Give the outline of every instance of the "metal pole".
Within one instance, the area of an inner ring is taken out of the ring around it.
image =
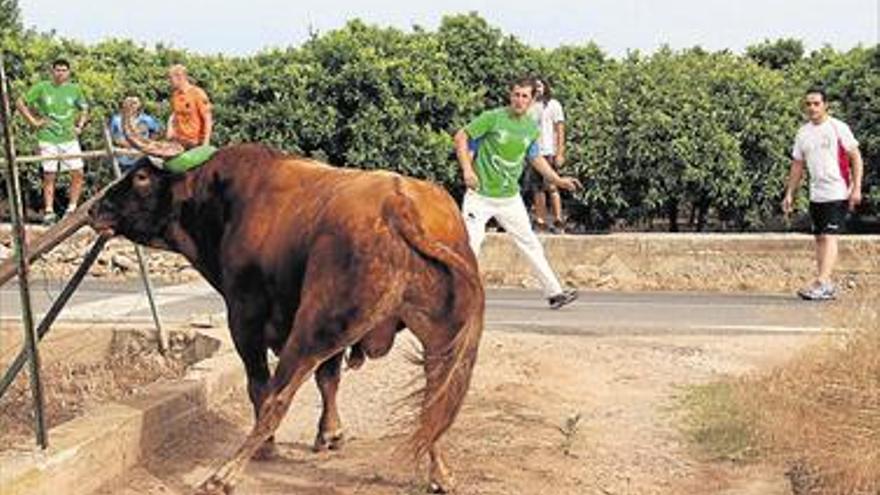
[[[88,159],[108,157],[108,152],[103,150],[95,150],[91,151],[85,151],[78,153],[47,155],[36,155],[20,156],[16,157],[17,164],[41,162],[47,160]],[[118,155],[134,156],[138,157],[144,155],[143,152],[133,149],[118,149],[114,152]],[[6,164],[6,159],[0,158],[0,162]]]
[[[153,320],[156,327],[158,338],[159,350],[162,355],[166,355],[169,347],[168,338],[167,334],[162,324],[154,297],[154,292],[147,268],[144,254],[140,245],[134,244],[135,251],[139,267],[141,278],[143,282]],[[122,176],[121,172],[116,154],[114,145],[108,128],[105,123],[103,130],[106,146],[117,181]]]
[[[37,338],[41,340],[50,329],[52,324],[75,291],[94,263],[109,238],[101,235],[95,242],[70,280],[56,299],[41,321],[37,329]],[[17,375],[27,360],[28,354],[26,348],[22,350],[0,381],[0,397],[2,397]]]
[[[28,279],[29,266],[25,234],[23,205],[20,193],[19,182],[10,118],[11,114],[3,54],[0,51],[0,94],[2,94],[2,104],[0,108],[3,127],[7,173],[7,186],[10,205],[10,212],[14,228],[15,251],[18,263],[19,284],[25,340],[30,360],[30,378],[35,415],[36,442],[43,449],[47,449],[47,440],[44,413],[44,401],[42,385],[40,377],[40,365],[36,334],[34,326]]]

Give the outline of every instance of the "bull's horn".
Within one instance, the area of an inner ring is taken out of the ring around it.
[[[121,119],[122,128],[126,138],[131,144],[135,148],[148,155],[164,159],[172,158],[184,152],[185,148],[181,144],[171,141],[156,141],[141,136],[137,129],[136,121],[140,108],[140,100],[136,97],[126,97],[123,102]]]

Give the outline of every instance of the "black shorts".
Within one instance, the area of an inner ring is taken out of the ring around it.
[[[842,201],[820,202],[811,202],[809,208],[812,225],[812,231],[813,235],[834,234],[843,233],[845,226],[848,209],[848,201]]]
[[[535,193],[540,192],[554,192],[558,191],[555,185],[545,178],[527,161],[526,167],[527,167],[525,175],[524,189],[529,192]],[[558,173],[558,169],[554,155],[545,155],[543,156],[550,166]]]

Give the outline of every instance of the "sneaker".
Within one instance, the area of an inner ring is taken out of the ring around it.
[[[564,221],[560,219],[555,219],[551,228],[551,232],[554,234],[560,235],[565,233],[565,225]]]
[[[43,216],[42,220],[44,225],[50,225],[55,224],[58,218],[57,215],[53,212],[46,212]]]
[[[832,300],[836,298],[836,289],[831,283],[820,283],[818,284],[814,284],[802,289],[797,292],[798,296],[805,300],[817,301],[828,300]]]
[[[577,290],[573,289],[567,289],[562,292],[558,294],[552,296],[548,298],[548,302],[551,309],[559,309],[568,304],[574,301],[578,298],[578,294]]]

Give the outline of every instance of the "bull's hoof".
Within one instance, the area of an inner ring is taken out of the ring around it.
[[[448,481],[446,482],[430,481],[428,492],[434,494],[449,494],[452,490],[452,485]]]
[[[324,434],[320,432],[317,435],[313,447],[313,451],[316,453],[328,450],[340,450],[345,442],[344,434],[341,430],[332,434]]]
[[[269,461],[277,457],[278,450],[276,445],[274,441],[269,440],[269,441],[264,442],[262,446],[257,449],[252,456],[251,459],[258,462],[263,461]]]
[[[454,478],[444,466],[436,466],[431,470],[429,484],[429,492],[436,494],[444,494],[451,493],[454,488]]]
[[[197,488],[193,495],[228,495],[232,493],[234,488],[231,484],[228,484],[219,479],[215,475],[204,482]]]

